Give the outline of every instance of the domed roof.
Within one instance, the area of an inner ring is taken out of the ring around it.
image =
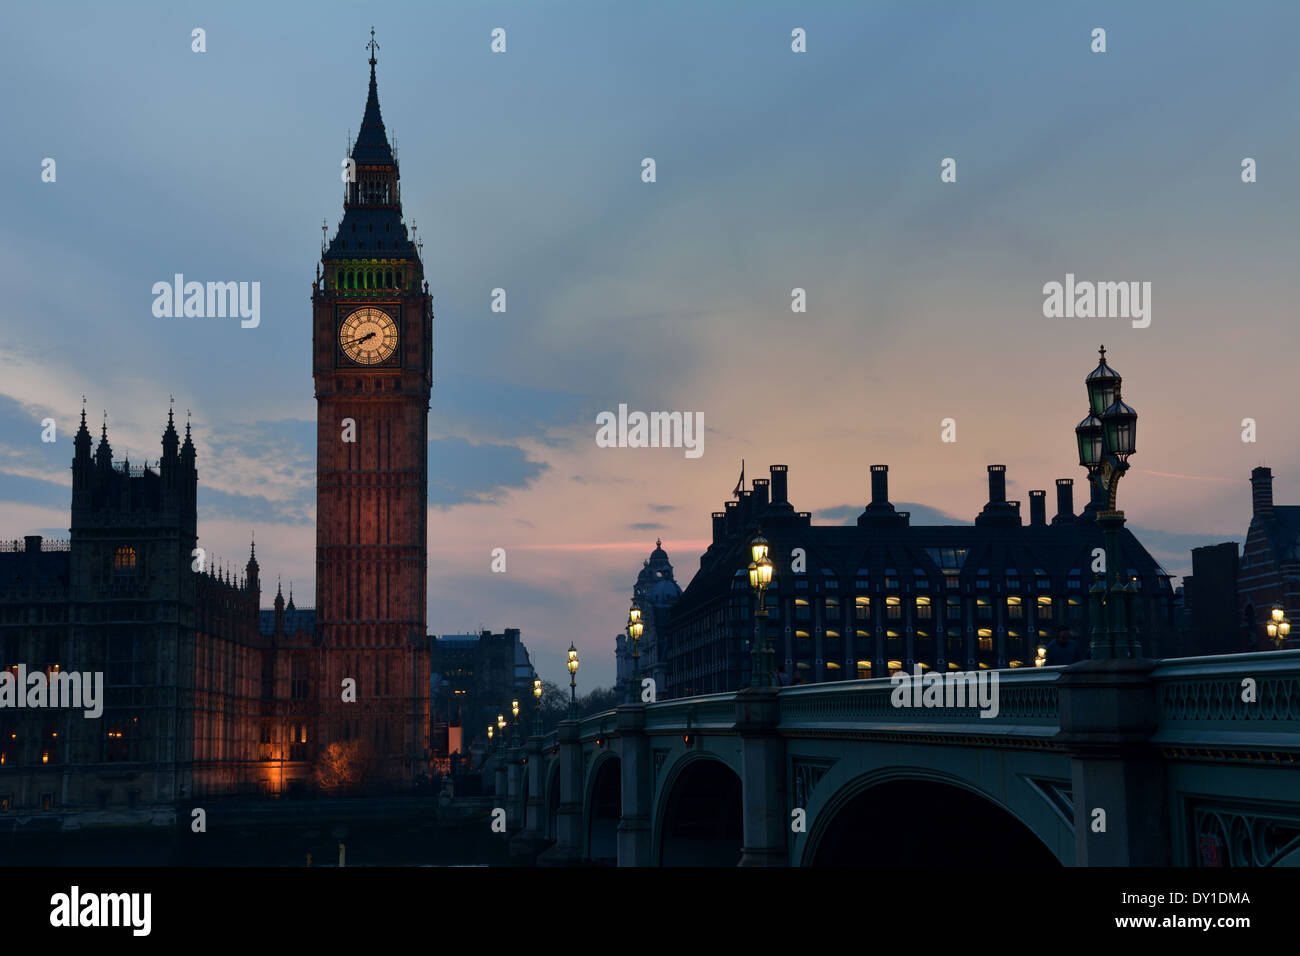
[[[668,556],[662,548],[662,540],[657,538],[656,547],[652,552],[649,559],[651,564],[661,563],[668,564],[669,562]]]
[[[667,606],[675,602],[681,595],[681,589],[671,578],[663,577],[649,590],[650,601],[657,606]]]

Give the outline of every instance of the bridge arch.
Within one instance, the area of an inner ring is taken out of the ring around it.
[[[796,839],[792,862],[802,866],[898,866],[942,867],[979,866],[1050,867],[1071,863],[1051,848],[1073,834],[1067,828],[1051,835],[1057,839],[1048,841],[1012,807],[960,776],[926,767],[895,766],[858,775],[808,801],[808,835]],[[871,830],[869,821],[887,821]]]
[[[671,766],[659,791],[652,834],[656,864],[662,866],[734,866],[738,864],[743,846],[743,807],[741,778],[735,769],[717,754],[701,752],[688,752]]]
[[[622,813],[621,762],[618,754],[606,751],[594,757],[586,782],[583,806],[586,811],[584,857],[592,862],[617,865],[617,832]]]

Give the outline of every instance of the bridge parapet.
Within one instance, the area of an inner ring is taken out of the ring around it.
[[[687,729],[696,730],[731,731],[736,721],[736,695],[730,692],[677,700],[673,700],[647,705],[646,718],[646,728],[648,733],[665,732],[680,732]]]
[[[1180,659],[1159,662],[1152,676],[1158,687],[1159,719],[1155,742],[1166,749],[1166,756],[1212,756],[1216,759],[1300,763],[1300,649]]]
[[[972,699],[975,687],[963,687],[966,706],[915,707],[895,705],[895,685],[888,677],[812,685],[784,690],[780,693],[781,730],[889,724],[901,725],[974,724],[986,728],[1018,726],[1035,727],[1054,731],[1058,725],[1058,692],[1056,686],[1062,668],[1006,669],[996,672],[998,680],[992,706],[985,709],[989,716],[982,716],[979,698]],[[904,689],[910,703],[913,687]]]

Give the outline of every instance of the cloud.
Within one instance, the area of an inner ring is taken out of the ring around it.
[[[662,524],[653,522],[643,522],[639,523],[628,524],[628,528],[632,530],[643,531],[650,531],[665,530],[666,526]]]
[[[523,449],[513,444],[476,444],[460,438],[443,438],[429,441],[429,505],[445,509],[464,503],[488,504],[500,502],[509,490],[525,488],[550,467],[546,463],[531,460]]]

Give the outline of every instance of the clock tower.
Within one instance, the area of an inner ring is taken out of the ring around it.
[[[344,213],[333,239],[324,247],[313,291],[313,374],[318,415],[317,454],[316,636],[320,648],[319,709],[314,751],[337,742],[361,749],[366,781],[404,788],[427,767],[429,663],[426,633],[427,516],[427,426],[432,377],[432,307],[420,255],[403,222],[397,161],[388,141],[378,102],[372,30],[369,90],[361,126],[345,168]]]

